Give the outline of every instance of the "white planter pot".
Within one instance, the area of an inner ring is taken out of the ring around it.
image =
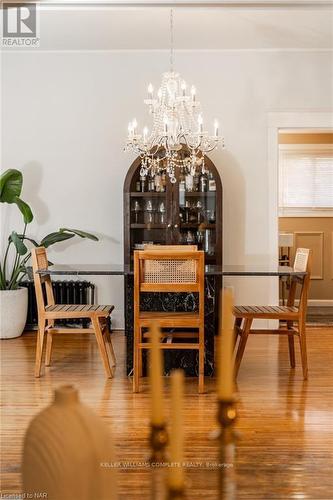
[[[0,290],[0,339],[6,339],[18,337],[22,334],[27,318],[28,296],[28,292],[27,288],[20,288],[16,290]]]

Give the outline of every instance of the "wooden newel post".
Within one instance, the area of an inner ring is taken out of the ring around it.
[[[150,341],[152,346],[150,350],[149,371],[151,394],[151,428],[150,439],[151,453],[150,460],[153,462],[162,462],[165,458],[165,449],[168,439],[165,422],[163,402],[163,364],[162,355],[160,347],[160,329],[156,323],[153,323],[150,329]]]
[[[221,295],[219,334],[218,338],[217,389],[218,402],[217,419],[219,426],[219,430],[217,437],[219,440],[220,478],[219,487],[220,493],[219,498],[223,499],[227,498],[231,500],[235,497],[236,488],[233,473],[235,449],[235,440],[236,436],[234,427],[237,417],[236,402],[234,394],[234,328],[233,307],[234,303],[232,290],[226,287]]]
[[[167,496],[168,500],[174,500],[183,498],[184,494],[184,469],[183,465],[184,453],[184,428],[183,405],[184,381],[184,374],[182,370],[173,370],[171,377],[171,421],[170,444],[170,458],[168,472],[168,480],[167,482],[168,492]]]

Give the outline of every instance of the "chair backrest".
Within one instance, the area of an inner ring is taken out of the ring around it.
[[[302,273],[306,273],[304,277],[298,276],[294,276],[292,277],[288,300],[288,306],[293,306],[295,300],[297,284],[301,284],[301,288],[299,300],[299,310],[305,322],[306,311],[307,309],[308,296],[308,292],[310,284],[311,274],[312,253],[310,249],[298,248],[296,251],[295,256],[293,270]]]
[[[144,250],[153,250],[153,251],[157,250],[170,251],[168,250],[175,251],[183,251],[185,252],[194,251],[198,250],[197,245],[165,245],[145,244],[144,246]]]
[[[294,266],[293,267],[294,271],[305,272],[307,271],[307,266],[309,258],[310,253],[310,249],[298,248],[296,251],[294,262]]]
[[[31,252],[33,272],[38,313],[39,316],[44,312],[47,305],[53,305],[55,304],[53,291],[51,279],[49,274],[43,275],[38,274],[37,271],[42,270],[48,270],[48,262],[46,250],[44,247],[32,248]],[[43,290],[43,284],[45,284],[45,296]]]
[[[165,250],[163,253],[159,250],[155,250],[134,251],[134,299],[137,306],[139,303],[140,292],[199,292],[199,314],[204,313],[204,252],[195,250],[193,251]]]

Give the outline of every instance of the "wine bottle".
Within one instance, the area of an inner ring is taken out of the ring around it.
[[[208,190],[211,191],[216,191],[216,182],[212,173],[213,172],[209,172],[208,185]]]
[[[186,177],[185,178],[185,188],[187,192],[192,192],[193,190],[194,183],[194,179],[191,173],[187,173]]]
[[[149,192],[153,192],[155,189],[154,177],[153,177],[151,173],[148,179],[148,190]]]
[[[141,192],[145,192],[146,190],[146,180],[145,176],[141,176],[140,179],[140,190]]]
[[[208,181],[207,176],[205,172],[202,172],[201,176],[200,177],[200,191],[203,192],[207,192],[208,185]]]
[[[162,184],[160,172],[156,173],[154,180],[154,187],[156,192],[160,192]]]
[[[193,184],[193,191],[198,192],[199,190],[199,186],[200,182],[199,173],[196,171],[194,175]]]
[[[183,169],[182,168],[180,172],[179,183],[179,191],[185,192],[186,188],[185,177]]]
[[[166,191],[166,181],[167,181],[166,177],[166,173],[164,172],[163,172],[161,180],[161,191],[164,192]]]

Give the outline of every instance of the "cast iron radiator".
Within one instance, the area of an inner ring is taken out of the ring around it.
[[[86,281],[79,281],[67,280],[63,281],[57,280],[52,282],[53,291],[56,304],[94,304],[95,294],[95,286],[93,283]],[[38,320],[37,308],[34,285],[33,281],[28,280],[20,283],[20,286],[28,287],[28,312],[27,316],[26,329],[36,327]],[[57,320],[56,323],[63,326],[67,325],[72,326],[89,327],[89,319],[68,319],[66,320]]]

